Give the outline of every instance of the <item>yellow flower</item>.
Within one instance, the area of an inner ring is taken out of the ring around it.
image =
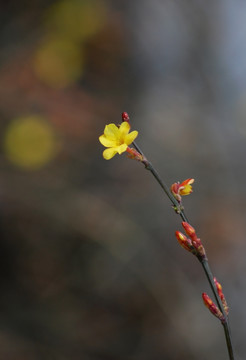
[[[190,178],[185,180],[181,183],[178,182],[171,185],[171,191],[175,198],[180,202],[181,202],[181,196],[189,195],[193,190],[192,189],[192,184],[194,183],[194,179]]]
[[[183,195],[188,195],[193,191],[192,188],[191,184],[195,183],[194,182],[194,179],[190,178],[184,181],[180,184],[180,192],[179,190],[180,195],[185,196]]]
[[[129,133],[130,129],[130,124],[127,122],[122,122],[119,128],[114,123],[105,126],[104,133],[104,134],[99,137],[99,140],[103,146],[108,147],[106,148],[108,149],[104,150],[103,155],[104,159],[108,160],[112,158],[112,157],[116,155],[116,153],[121,154],[127,150],[128,146],[129,145],[134,141],[138,134],[138,132],[137,131],[133,131]]]

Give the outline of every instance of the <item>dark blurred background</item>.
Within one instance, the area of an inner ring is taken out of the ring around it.
[[[168,184],[191,177],[195,179],[193,194],[184,199],[187,214],[206,247],[212,269],[221,283],[231,309],[230,317],[234,344],[240,360],[246,357],[245,335],[246,325],[245,295],[246,207],[246,163],[246,3],[242,1],[137,0],[133,1],[115,0],[22,0],[10,0],[1,3],[0,22],[0,95],[1,159],[0,194],[0,290],[1,295],[0,338],[0,359],[15,360],[57,359],[62,360],[196,360],[227,360],[223,328],[202,304],[201,292],[211,293],[201,268],[195,257],[180,248],[174,236],[175,230],[181,230],[180,219],[173,211],[170,203],[155,181],[142,165],[122,155],[106,162],[102,157],[103,148],[97,140],[107,123],[121,123],[121,111],[130,113],[133,128],[139,131],[138,143]]]

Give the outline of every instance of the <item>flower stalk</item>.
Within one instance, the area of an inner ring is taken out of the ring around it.
[[[188,222],[188,219],[184,212],[184,208],[182,207],[180,203],[169,189],[169,188],[161,178],[159,174],[153,166],[151,162],[147,159],[142,151],[135,141],[132,142],[134,143],[132,143],[134,147],[138,152],[140,154],[144,157],[142,162],[147,170],[149,170],[155,178],[156,180],[162,188],[172,203],[174,211],[177,213],[181,216],[182,220]]]
[[[235,360],[229,323],[227,314],[225,312],[221,299],[218,294],[216,286],[214,282],[214,277],[210,268],[207,257],[197,257],[201,264],[205,273],[214,296],[219,309],[223,315],[225,321],[221,322],[224,329],[227,347],[230,360]],[[173,195],[166,184],[163,182],[158,173],[153,166],[147,159],[137,144],[133,141],[133,145],[138,152],[143,156],[145,160],[143,162],[146,169],[150,171],[162,188],[168,197],[171,201],[174,209],[177,214],[181,217],[184,222],[189,223],[188,219],[184,211],[184,209]]]
[[[217,306],[205,292],[202,295],[204,303],[211,313],[220,320],[224,330],[229,357],[230,360],[235,360],[230,329],[229,325],[228,314],[229,309],[223,293],[221,284],[214,277],[210,268],[204,247],[201,241],[197,236],[195,229],[191,226],[185,213],[182,203],[182,196],[189,195],[192,191],[192,185],[195,179],[189,178],[181,183],[177,182],[172,185],[170,189],[162,179],[159,174],[134,140],[138,134],[137,130],[130,133],[130,119],[128,113],[124,112],[122,115],[122,123],[118,129],[114,123],[106,126],[103,135],[99,137],[100,142],[107,148],[103,153],[103,157],[107,160],[112,158],[116,153],[120,154],[127,151],[129,158],[142,162],[147,170],[149,170],[161,187],[171,202],[174,210],[182,218],[182,225],[186,233],[186,236],[177,230],[175,234],[180,245],[186,250],[196,256],[202,266],[214,296]],[[128,146],[132,144],[133,148]]]

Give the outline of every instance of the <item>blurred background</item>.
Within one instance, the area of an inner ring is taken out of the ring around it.
[[[221,283],[231,309],[230,318],[234,343],[239,359],[245,359],[246,310],[244,304],[246,293],[245,275],[246,227],[246,160],[246,3],[242,1],[137,0],[133,1],[111,0],[10,0],[1,4],[0,21],[0,128],[1,132],[0,219],[0,298],[1,305],[0,328],[0,358],[11,360],[57,359],[62,360],[186,360],[227,360],[223,328],[203,305],[201,295],[204,291],[212,295],[198,261],[179,246],[174,236],[175,230],[181,230],[181,222],[158,185],[141,164],[128,159],[124,154],[106,162],[102,157],[103,148],[97,139],[107,123],[121,123],[121,112],[128,111],[133,128],[139,131],[137,142],[168,184],[188,178],[195,178],[194,193],[183,200],[187,215],[206,247],[212,270]]]

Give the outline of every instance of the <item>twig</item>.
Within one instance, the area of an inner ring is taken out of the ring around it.
[[[230,360],[234,360],[234,354],[229,323],[228,316],[225,312],[225,310],[221,300],[218,294],[216,286],[214,282],[214,277],[211,271],[207,258],[203,258],[197,257],[200,262],[202,266],[211,288],[215,298],[218,306],[220,310],[223,315],[224,321],[221,322],[224,330],[228,352]],[[167,186],[151,163],[146,157],[142,151],[136,143],[137,142],[133,142],[134,148],[141,154],[143,158],[142,162],[145,166],[146,169],[150,171],[161,187],[170,200],[176,213],[179,214],[183,221],[189,223],[187,216],[186,216],[183,208],[173,195]]]

